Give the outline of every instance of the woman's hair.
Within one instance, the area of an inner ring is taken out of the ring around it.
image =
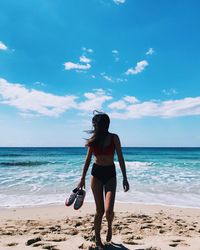
[[[93,129],[87,132],[92,134],[91,138],[87,139],[86,147],[87,146],[103,147],[104,141],[105,138],[108,133],[109,126],[110,122],[110,120],[109,116],[105,113],[97,111],[94,111],[93,114],[95,114],[92,120]]]

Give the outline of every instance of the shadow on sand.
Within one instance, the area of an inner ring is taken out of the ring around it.
[[[105,245],[104,248],[106,250],[128,250],[130,249],[121,244],[119,244],[112,242],[112,243]]]

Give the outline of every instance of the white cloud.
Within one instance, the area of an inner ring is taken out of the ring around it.
[[[112,50],[112,53],[114,54],[118,54],[120,53],[116,50]]]
[[[167,90],[165,89],[162,90],[162,91],[164,94],[169,96],[170,95],[174,95],[178,93],[174,88],[172,88]]]
[[[89,53],[93,53],[94,52],[93,49],[90,48],[88,49],[84,47],[83,46],[82,50]]]
[[[115,83],[115,82],[118,83],[122,82],[126,82],[129,81],[125,78],[118,78],[120,77],[116,78],[111,76],[109,76],[105,74],[107,73],[103,72],[99,74],[107,81]]]
[[[80,63],[66,62],[64,64],[65,70],[75,70],[77,72],[83,72],[89,70],[91,67],[91,63],[90,65],[91,59],[87,57],[84,55],[80,56],[79,59]],[[84,51],[88,51],[88,49],[84,48],[83,49]],[[90,48],[89,51],[91,50]]]
[[[126,103],[122,100],[118,101],[112,103],[108,105],[109,108],[114,109],[120,109],[118,110],[122,109],[125,109],[127,107]]]
[[[0,50],[7,50],[8,48],[4,43],[0,41]]]
[[[112,82],[112,78],[109,76],[107,76],[105,72],[103,72],[100,74],[106,81],[111,82]]]
[[[90,59],[83,55],[83,56],[80,57],[80,62],[86,63],[90,63],[91,61],[91,59]]]
[[[112,82],[113,82],[113,81],[112,77],[108,76],[107,76],[105,72],[102,72],[100,75],[107,81]]]
[[[96,89],[95,92],[89,92],[84,94],[84,95],[86,99],[85,101],[81,102],[77,105],[77,109],[79,109],[85,111],[101,110],[104,103],[105,102],[112,99],[112,97],[106,93],[103,89]]]
[[[116,80],[114,80],[118,83],[121,82],[125,82],[129,81],[125,78],[116,78]]]
[[[104,103],[107,101],[113,98],[102,89],[94,89],[93,92],[88,92],[84,94],[85,101],[77,102],[78,96],[70,95],[60,96],[35,90],[36,89],[29,89],[21,84],[14,83],[10,83],[4,79],[0,79],[0,103],[3,104],[15,107],[20,111],[20,115],[24,117],[40,116],[58,117],[63,113],[70,109],[74,109],[79,110],[86,112],[91,112],[96,109],[101,110]]]
[[[151,55],[155,53],[154,49],[153,48],[149,48],[147,52],[146,51],[146,55]]]
[[[5,79],[0,79],[0,91],[1,103],[16,107],[18,109],[24,114],[28,115],[29,114],[38,114],[42,115],[47,116],[57,117],[69,109],[76,107],[75,99],[78,97],[72,95],[66,96],[60,96],[47,93],[33,89],[28,89],[21,84],[8,83]]]
[[[102,77],[104,78],[104,79],[110,82],[113,82],[112,78],[109,76],[106,75]]]
[[[125,96],[123,99],[127,102],[132,103],[136,103],[140,101],[136,98],[137,97],[132,96]]]
[[[114,57],[116,63],[117,62],[119,61],[119,51],[114,49],[113,51],[112,49],[112,53]]]
[[[117,4],[121,4],[125,3],[126,0],[112,0]]]
[[[79,70],[87,70],[91,68],[91,66],[88,62],[87,64],[82,64],[70,62],[65,62],[67,63],[64,63],[65,70],[70,70],[74,69]]]
[[[128,75],[133,75],[141,73],[149,64],[146,60],[141,60],[143,61],[138,62],[135,67],[133,70],[133,68],[129,68],[126,72],[125,74]]]
[[[155,117],[168,118],[184,116],[200,115],[200,97],[186,97],[186,98],[178,100],[160,101],[149,101],[141,102],[130,104],[126,104],[121,112],[116,111],[120,108],[117,108],[116,102],[110,104],[109,107],[115,110],[109,113],[112,118],[125,119],[133,119],[145,117]],[[120,101],[117,102],[120,103]]]
[[[87,49],[87,52],[92,53],[94,52],[93,49]]]
[[[16,108],[20,111],[20,115],[25,117],[38,116],[58,117],[63,113],[70,109],[79,110],[83,113],[90,113],[94,110],[102,110],[103,107],[105,111],[110,109],[109,115],[113,118],[122,119],[131,119],[147,117],[174,118],[173,117],[200,115],[200,96],[196,97],[187,97],[182,99],[162,101],[158,100],[140,101],[134,96],[126,96],[114,102],[111,102],[106,105],[107,102],[112,100],[112,96],[108,93],[111,91],[106,91],[102,89],[94,89],[90,92],[86,92],[83,96],[67,95],[60,96],[33,89],[27,89],[24,85],[16,83],[12,83],[0,78],[0,104],[8,105]],[[79,98],[85,98],[79,102]]]

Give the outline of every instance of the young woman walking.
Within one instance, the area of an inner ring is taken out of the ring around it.
[[[83,170],[81,179],[78,185],[78,189],[79,188],[85,187],[85,180],[86,174],[90,164],[92,155],[94,155],[94,162],[92,167],[91,176],[91,186],[96,206],[96,212],[94,220],[95,236],[96,245],[99,249],[103,249],[103,245],[101,239],[100,233],[102,218],[105,213],[108,224],[108,229],[106,239],[107,242],[111,241],[112,237],[112,224],[114,216],[114,208],[116,189],[117,182],[116,179],[116,171],[114,161],[114,154],[116,150],[118,158],[119,164],[122,172],[123,178],[123,187],[125,192],[129,190],[129,184],[127,179],[126,170],[125,164],[123,156],[119,137],[115,134],[108,132],[110,121],[108,114],[98,112],[92,119],[93,130],[91,131],[92,135],[90,139],[88,139],[86,145],[88,149]]]

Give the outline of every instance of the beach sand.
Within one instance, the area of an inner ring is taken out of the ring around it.
[[[10,250],[14,249],[18,250],[29,249],[42,250],[40,249],[63,250],[94,249],[94,239],[93,220],[95,209],[94,203],[85,203],[80,210],[76,211],[72,207],[66,207],[62,205],[57,206],[53,205],[30,208],[0,209],[0,250]],[[152,205],[121,203],[115,203],[115,218],[113,224],[113,239],[111,244],[105,246],[105,249],[125,249],[150,250],[187,249],[200,250],[200,209],[188,208],[182,208]],[[102,239],[105,243],[106,231],[106,222],[104,216],[102,228]]]

